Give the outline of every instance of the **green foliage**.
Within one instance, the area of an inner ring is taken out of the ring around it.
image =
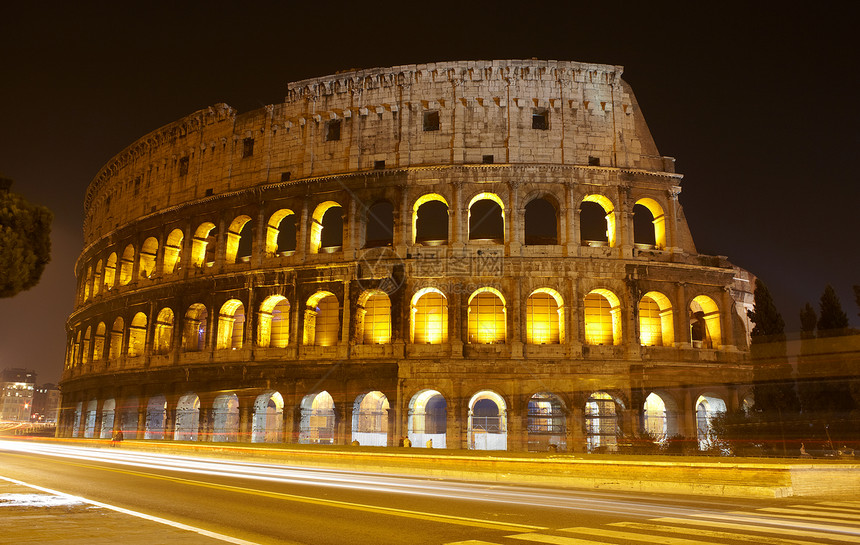
[[[46,265],[50,259],[50,229],[53,215],[47,208],[29,203],[21,196],[5,190],[11,183],[7,180],[2,180],[7,182],[0,187],[0,298],[11,297],[36,285],[39,280]]]
[[[755,325],[751,333],[751,340],[753,344],[762,343],[785,342],[784,330],[785,326],[784,320],[776,307],[767,287],[760,279],[756,279],[755,285],[753,310],[747,312],[749,318]]]
[[[820,301],[820,316],[817,324],[819,336],[828,336],[844,334],[849,324],[847,316],[843,310],[838,297],[833,288],[828,284],[825,288]]]
[[[811,304],[807,303],[806,304],[800,313],[801,328],[802,336],[805,338],[810,338],[814,337],[815,330],[817,322],[817,316]]]

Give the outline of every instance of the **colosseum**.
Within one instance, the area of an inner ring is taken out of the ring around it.
[[[698,254],[679,201],[681,178],[672,158],[660,155],[621,66],[559,61],[507,60],[436,63],[350,71],[288,84],[285,100],[241,115],[224,103],[203,109],[141,137],[110,160],[91,181],[85,196],[84,248],[76,264],[76,306],[68,321],[60,437],[104,438],[121,429],[126,439],[397,445],[434,448],[590,452],[611,451],[647,431],[658,439],[681,435],[707,447],[709,419],[715,412],[744,406],[752,397],[746,309],[752,307],[752,276],[721,257]]]

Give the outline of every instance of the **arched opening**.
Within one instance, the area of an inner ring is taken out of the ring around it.
[[[266,252],[267,256],[272,257],[278,255],[292,255],[296,248],[297,244],[297,240],[296,217],[293,211],[288,209],[281,209],[273,213],[267,224],[266,243]]]
[[[157,253],[158,249],[158,240],[153,237],[149,237],[144,242],[141,248],[139,268],[139,276],[142,278],[150,278],[155,271]]]
[[[104,322],[100,322],[97,327],[94,340],[93,353],[93,361],[101,361],[104,356],[104,352],[106,332],[106,326]]]
[[[244,327],[245,319],[244,306],[241,301],[234,299],[230,299],[222,305],[219,317],[217,336],[216,349],[221,350],[236,350],[242,348],[244,339]]]
[[[388,446],[388,417],[389,403],[385,395],[378,391],[373,391],[357,397],[354,403],[352,429],[352,441],[358,441],[360,445],[369,446]]]
[[[122,286],[127,285],[131,282],[134,263],[134,257],[135,251],[133,245],[129,244],[124,250],[120,265],[119,278],[119,284]]]
[[[254,411],[252,429],[252,442],[259,443],[276,443],[281,441],[283,425],[283,415],[284,403],[283,398],[280,393],[275,391],[262,394],[257,397],[254,404]]]
[[[368,290],[360,295],[357,302],[356,319],[356,328],[359,333],[359,338],[363,344],[388,344],[391,340],[391,307],[390,300],[387,294],[379,290]]]
[[[700,450],[705,450],[714,445],[714,438],[712,431],[711,420],[720,413],[725,413],[727,409],[724,400],[712,394],[705,393],[697,398],[696,405],[697,439]]]
[[[177,268],[180,262],[181,252],[184,235],[183,231],[179,229],[175,229],[168,235],[164,250],[163,274],[171,274],[177,271]]]
[[[154,340],[154,351],[158,354],[165,354],[171,351],[173,334],[174,314],[171,308],[164,308],[158,314],[155,327]]]
[[[86,271],[86,275],[83,287],[83,299],[86,301],[90,299],[91,287],[93,280],[93,273],[92,266],[88,266]]]
[[[259,347],[285,348],[289,341],[289,329],[290,307],[289,302],[283,295],[273,295],[266,298],[260,306],[258,317],[258,335],[257,342]]]
[[[109,360],[115,362],[119,360],[123,352],[124,321],[121,317],[117,317],[114,322],[112,328],[110,338],[109,354],[108,356]]]
[[[557,208],[546,198],[536,198],[525,205],[524,223],[525,245],[558,245],[558,227]]]
[[[234,263],[241,262],[246,263],[250,261],[252,246],[252,222],[249,216],[243,215],[234,219],[228,229],[226,240],[225,259],[226,263]]]
[[[318,346],[334,346],[338,341],[340,326],[340,311],[338,299],[329,292],[320,291],[314,294],[308,299],[305,316],[303,344]]]
[[[343,209],[339,203],[332,201],[327,201],[318,205],[313,213],[309,239],[310,245],[309,249],[310,253],[329,253],[338,251],[342,248],[343,238]]]
[[[106,262],[104,276],[104,287],[107,292],[115,287],[116,274],[117,258],[117,253],[111,253]]]
[[[85,331],[82,349],[82,363],[86,364],[90,362],[90,353],[92,337],[92,331],[91,327],[87,327],[86,331]]]
[[[674,329],[673,312],[669,299],[661,293],[652,291],[645,294],[639,302],[640,343],[644,346],[674,346]]]
[[[411,329],[410,333],[411,341],[416,344],[439,344],[448,342],[448,311],[447,300],[443,293],[435,288],[423,288],[413,296],[411,304]]]
[[[239,404],[237,395],[232,393],[218,395],[213,402],[213,431],[212,442],[229,442],[236,441],[238,437],[239,427]]]
[[[549,288],[539,288],[530,294],[527,300],[526,311],[526,341],[530,344],[558,344],[564,341],[564,311],[563,300],[558,292]]]
[[[567,450],[566,439],[566,411],[561,400],[557,395],[547,392],[535,393],[529,400],[527,429],[528,435],[528,450],[534,452],[544,452],[552,450],[562,452]]]
[[[181,441],[198,441],[199,414],[200,402],[199,398],[195,393],[191,392],[184,395],[180,398],[177,404],[174,436],[174,440]]]
[[[691,341],[694,348],[716,349],[721,347],[721,336],[720,315],[719,310],[715,302],[710,298],[704,295],[699,295],[692,300],[690,304],[690,327]]]
[[[408,436],[414,447],[446,448],[447,426],[447,403],[441,393],[435,390],[422,390],[410,400],[408,416]]]
[[[85,416],[84,437],[87,438],[93,438],[95,435],[95,425],[97,417],[97,408],[98,404],[97,400],[93,399],[88,403]]]
[[[96,264],[93,280],[93,297],[97,296],[100,292],[102,287],[103,279],[103,262],[100,258]]]
[[[679,433],[678,424],[678,408],[673,398],[667,394],[654,392],[651,392],[646,399],[643,406],[643,430],[658,442],[663,442]]]
[[[322,392],[305,396],[301,404],[301,413],[299,443],[304,444],[335,444],[335,412],[333,399],[327,391]]]
[[[190,352],[201,351],[205,349],[206,345],[206,339],[208,315],[206,308],[202,303],[195,303],[190,306],[185,314],[182,343],[183,350]]]
[[[666,245],[666,233],[665,218],[663,210],[658,202],[649,198],[644,198],[637,201],[633,207],[634,243],[649,248],[665,249]]]
[[[595,392],[587,400],[584,412],[587,448],[588,452],[614,452],[617,447],[617,438],[620,430],[618,425],[617,416],[616,401],[606,392]]]
[[[130,397],[123,400],[122,405],[119,411],[119,428],[123,433],[124,439],[138,439],[138,433],[139,403],[137,397]]]
[[[498,196],[492,193],[484,192],[473,197],[469,204],[469,241],[490,242],[500,244],[504,243],[505,239],[504,204]]]
[[[586,297],[584,302],[585,326],[585,339],[587,344],[594,345],[618,345],[621,341],[621,324],[620,301],[612,292],[604,289],[597,289],[590,292]]]
[[[167,409],[167,402],[164,395],[152,396],[148,401],[146,412],[144,439],[155,439],[159,440],[165,438],[166,413]]]
[[[415,203],[413,207],[413,243],[428,246],[439,246],[447,244],[449,236],[449,207],[447,201],[439,194],[427,194],[420,197]]]
[[[488,287],[477,289],[470,297],[468,303],[468,342],[474,344],[483,344],[506,343],[506,313],[504,297],[498,290]]]
[[[146,314],[139,312],[134,315],[129,328],[129,341],[127,355],[133,357],[143,356],[146,346],[147,320]]]
[[[204,222],[197,227],[192,241],[191,260],[192,266],[200,268],[214,265],[214,253],[216,242],[215,224],[209,222]]]
[[[365,248],[392,246],[393,242],[394,208],[392,204],[386,201],[381,201],[374,204],[367,210],[365,226]]]
[[[75,409],[72,434],[72,437],[79,437],[81,429],[81,421],[82,413],[83,409],[82,402],[78,402]]]
[[[116,403],[114,399],[108,399],[103,402],[102,409],[101,427],[99,431],[99,438],[104,439],[112,438],[113,433],[115,417]]]
[[[72,361],[73,365],[79,365],[81,362],[81,337],[82,333],[79,329],[72,349]]]
[[[507,450],[506,411],[506,405],[502,397],[494,392],[486,390],[477,393],[469,400],[469,435],[468,440],[469,448],[475,450]]]
[[[589,195],[584,198],[580,207],[580,232],[582,245],[591,246],[607,246],[614,247],[616,240],[616,224],[613,203],[606,197],[602,195]]]

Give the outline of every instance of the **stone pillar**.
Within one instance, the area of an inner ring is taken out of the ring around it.
[[[688,348],[692,347],[690,334],[689,311],[686,302],[686,284],[683,282],[679,282],[676,287],[676,299],[674,317],[674,327],[676,346],[683,348]]]
[[[450,248],[456,251],[464,249],[467,240],[468,214],[468,210],[464,210],[464,204],[462,198],[462,182],[456,181],[452,183],[452,203],[449,212],[450,222],[449,226]]]
[[[519,181],[509,181],[509,204],[505,211],[505,225],[507,232],[505,234],[505,245],[508,250],[508,255],[513,256],[520,255],[523,242],[521,235],[521,231],[524,227],[524,213],[520,208],[519,189],[521,185]]]
[[[101,436],[101,428],[103,415],[102,413],[104,404],[104,400],[98,398],[96,406],[96,412],[94,421],[93,432],[93,438],[98,440]]]
[[[145,398],[144,398],[138,408],[138,418],[136,435],[136,439],[144,439],[146,430],[147,407],[147,403]]]
[[[683,399],[680,410],[681,416],[679,424],[679,433],[689,439],[697,439],[697,430],[696,413],[695,400],[692,399],[689,389],[685,389],[683,393]]]
[[[451,358],[462,358],[464,342],[466,332],[463,330],[467,325],[467,319],[463,319],[467,314],[467,308],[463,307],[464,294],[458,293],[449,293],[448,309],[449,317],[449,343],[451,347]]]
[[[513,280],[513,293],[506,306],[506,312],[510,313],[507,319],[509,330],[506,341],[510,343],[512,358],[522,358],[524,349],[523,331],[526,323],[526,309],[527,305],[523,299],[523,295],[521,287],[522,281],[522,277],[515,277]]]
[[[515,395],[511,397],[511,404],[507,408],[506,412],[507,430],[507,450],[514,452],[528,451],[528,443],[527,439],[528,431],[527,423],[528,417],[522,410],[523,403],[520,395]]]
[[[251,267],[256,268],[261,267],[263,260],[266,255],[266,238],[268,226],[265,217],[265,208],[263,205],[258,214],[256,222],[256,229],[254,229],[254,239],[252,243],[251,258]]]
[[[168,406],[165,412],[165,419],[164,424],[163,439],[168,440],[175,440],[176,422],[176,417],[177,413],[176,406],[176,399],[168,399]]]
[[[734,305],[734,301],[731,295],[729,287],[724,287],[721,296],[721,338],[721,348],[734,349],[736,346],[733,324],[733,315],[735,310]]]
[[[300,262],[304,260],[309,248],[309,232],[310,228],[309,223],[309,214],[307,201],[303,201],[302,206],[296,227],[297,230],[296,235],[296,249],[295,253],[296,259]]]
[[[617,227],[619,239],[616,244],[620,246],[621,256],[626,259],[633,258],[634,237],[633,214],[633,205],[629,187],[619,187],[618,190],[619,201],[617,217]]]
[[[565,182],[565,190],[567,229],[566,234],[567,238],[566,243],[566,256],[575,256],[579,255],[581,246],[580,225],[580,219],[579,210],[577,204],[577,194],[574,188],[574,182]]]
[[[668,191],[668,204],[669,208],[666,215],[668,216],[665,222],[667,250],[674,252],[681,252],[680,243],[678,235],[679,211],[680,205],[678,201],[678,196],[681,190],[680,186],[673,186]]]
[[[226,259],[227,226],[223,217],[220,217],[218,221],[217,231],[217,239],[215,253],[214,271],[221,271]],[[205,253],[203,266],[205,271],[206,263]]]
[[[344,232],[342,236],[342,247],[344,259],[348,260],[353,259],[354,251],[361,247],[361,241],[357,240],[356,228],[358,212],[357,208],[358,204],[356,198],[350,198],[346,209],[344,209],[343,228]]]
[[[570,411],[567,416],[567,448],[568,452],[582,453],[586,451],[586,442],[584,426],[584,417],[582,404],[580,399],[575,399],[575,405],[572,406]]]
[[[246,398],[240,398],[239,415],[239,428],[236,440],[239,442],[246,443],[251,441],[253,410],[253,398]]]
[[[282,421],[283,425],[283,443],[293,444],[298,442],[299,427],[297,424],[300,417],[300,407],[295,405],[288,406],[285,404]]]
[[[411,231],[412,224],[408,206],[408,187],[404,184],[399,184],[400,198],[399,206],[395,207],[397,211],[394,217],[393,240],[393,244],[395,253],[402,258],[406,256],[406,249],[412,242],[413,235]]]

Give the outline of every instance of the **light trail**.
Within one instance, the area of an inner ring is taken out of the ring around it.
[[[190,457],[154,453],[14,441],[0,441],[0,450],[30,454],[37,454],[73,460],[102,463],[176,473],[183,473],[275,483],[344,489],[368,492],[404,494],[418,496],[590,512],[604,514],[608,513],[648,519],[659,517],[679,517],[697,519],[708,519],[769,526],[799,528],[860,536],[860,530],[827,525],[808,520],[798,521],[765,514],[731,512],[727,509],[682,507],[667,505],[671,500],[634,496],[621,497],[598,492],[539,489],[506,485],[494,485],[435,480],[403,475],[395,476],[346,470],[337,470]]]

